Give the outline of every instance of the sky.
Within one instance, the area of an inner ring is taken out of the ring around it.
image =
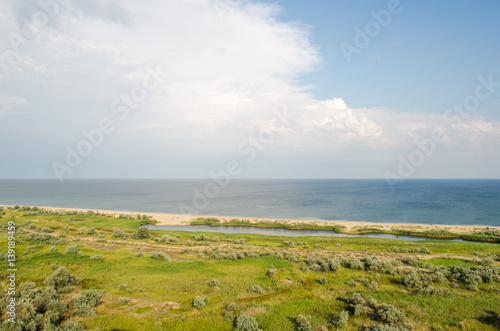
[[[51,0],[0,0],[0,178],[181,178],[385,178],[393,181],[414,178],[500,178],[500,26],[498,1],[340,1],[168,0],[123,1]]]

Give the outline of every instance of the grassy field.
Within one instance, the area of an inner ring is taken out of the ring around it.
[[[256,322],[261,330],[410,330],[496,330],[500,325],[500,245],[472,242],[462,243],[442,241],[405,241],[373,238],[313,237],[291,237],[162,231],[150,231],[140,227],[149,220],[124,215],[120,218],[93,214],[50,213],[19,208],[2,210],[0,244],[6,253],[9,221],[16,223],[16,274],[18,310],[16,329],[7,323],[7,263],[5,254],[0,255],[5,266],[1,274],[1,311],[4,330],[215,330],[251,330],[251,324]],[[244,316],[249,316],[249,328],[236,328]],[[339,316],[344,310],[348,317],[346,324]]]

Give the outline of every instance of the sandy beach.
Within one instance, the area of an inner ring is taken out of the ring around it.
[[[246,220],[252,223],[256,223],[260,221],[274,222],[275,221],[285,222],[289,224],[299,224],[326,225],[328,226],[337,225],[346,227],[346,232],[366,228],[376,228],[382,230],[402,230],[434,232],[445,231],[461,234],[471,233],[477,230],[483,229],[487,226],[469,225],[443,225],[421,224],[387,223],[362,222],[330,220],[332,221],[304,220],[297,220],[250,218],[219,216],[197,215],[170,214],[162,213],[148,213],[128,211],[103,210],[95,209],[67,208],[37,206],[38,207],[53,211],[64,210],[69,211],[86,212],[90,210],[98,213],[118,216],[121,214],[131,214],[129,215],[143,214],[147,215],[158,222],[157,225],[189,225],[189,222],[200,217],[215,217],[221,220],[221,222],[228,221],[232,219]],[[495,228],[500,230],[500,226],[496,227],[489,226],[489,228]],[[9,205],[1,205],[4,207],[9,207]]]

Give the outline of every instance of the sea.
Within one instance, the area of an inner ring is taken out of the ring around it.
[[[424,224],[500,226],[500,179],[463,180],[411,179],[390,185],[387,181],[379,179],[234,179],[228,180],[200,179],[68,179],[61,181],[50,179],[0,179],[0,204],[118,210],[146,213],[166,213],[277,219],[383,222],[392,223],[420,223]]]

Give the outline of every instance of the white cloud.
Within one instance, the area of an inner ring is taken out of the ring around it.
[[[414,140],[429,138],[436,127],[446,133],[446,145],[461,149],[476,148],[484,143],[498,145],[499,124],[474,117],[455,127],[444,121],[441,114],[403,113],[383,108],[363,109],[350,109],[341,96],[327,100],[317,100],[309,92],[309,87],[295,83],[300,74],[316,70],[321,62],[320,54],[308,39],[308,27],[276,20],[280,8],[273,4],[244,1],[204,0],[138,1],[70,1],[32,38],[23,42],[16,53],[5,38],[0,43],[7,50],[0,54],[0,85],[2,92],[3,113],[11,112],[20,105],[35,111],[40,119],[29,124],[31,132],[59,132],[61,144],[53,147],[61,149],[81,139],[81,130],[90,128],[103,116],[117,117],[110,110],[110,103],[142,81],[148,68],[158,65],[166,74],[162,87],[152,92],[127,121],[119,123],[115,136],[109,143],[119,155],[131,155],[125,139],[147,140],[148,148],[158,151],[183,149],[187,154],[199,151],[233,153],[239,142],[267,125],[275,109],[287,109],[293,120],[275,143],[285,150],[327,152],[345,149],[368,148],[373,152],[397,153],[414,145]],[[2,34],[17,33],[23,28],[22,17],[28,18],[41,9],[36,1],[20,2],[8,1],[5,6],[7,10],[0,13],[0,30]],[[27,123],[20,113],[15,121]],[[48,155],[60,154],[60,150],[52,150]]]

